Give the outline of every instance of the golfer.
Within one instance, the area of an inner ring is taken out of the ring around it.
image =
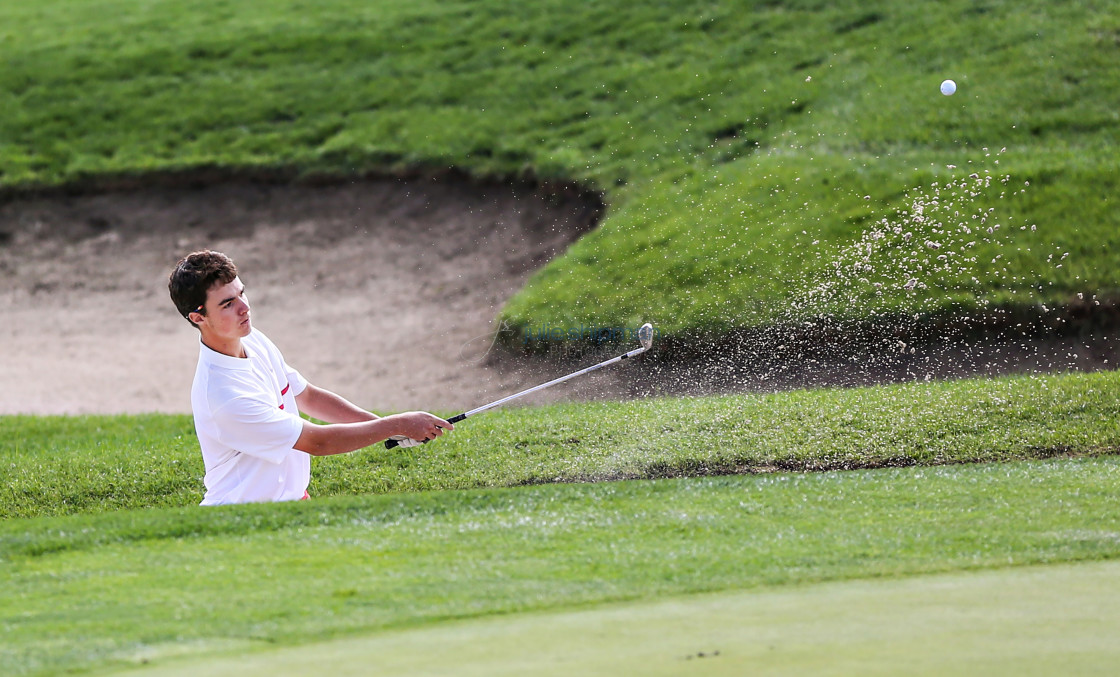
[[[426,412],[412,412],[380,417],[362,409],[337,394],[315,386],[287,364],[276,346],[252,325],[250,307],[234,261],[222,253],[207,250],[191,253],[178,262],[168,279],[171,298],[180,314],[200,331],[200,351],[191,394],[195,426],[205,465],[205,495],[202,505],[308,499],[310,457],[352,452],[397,435],[427,442],[454,428],[446,421]],[[300,410],[328,424],[316,424],[299,417]]]

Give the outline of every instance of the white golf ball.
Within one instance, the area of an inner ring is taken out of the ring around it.
[[[947,79],[942,82],[940,86],[940,90],[943,95],[948,96],[954,94],[956,90],[956,84],[952,79]]]

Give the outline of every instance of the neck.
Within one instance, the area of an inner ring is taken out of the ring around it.
[[[239,358],[245,358],[246,354],[239,338],[222,340],[215,337],[203,334],[201,342],[213,351],[232,357]]]

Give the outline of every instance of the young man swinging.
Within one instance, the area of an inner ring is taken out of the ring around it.
[[[221,253],[207,250],[192,253],[180,260],[169,276],[169,293],[177,309],[200,333],[200,352],[191,394],[195,426],[204,461],[206,493],[201,505],[306,499],[310,475],[310,456],[322,456],[356,451],[397,435],[426,442],[454,428],[450,423],[427,412],[408,412],[379,418],[335,393],[312,385],[296,370],[287,365],[279,350],[263,333],[254,328],[245,289],[233,260]],[[300,410],[328,424],[315,424],[300,417]]]

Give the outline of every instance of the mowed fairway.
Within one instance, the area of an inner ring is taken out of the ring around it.
[[[700,651],[715,667],[776,646],[775,666],[847,656],[852,660],[909,661],[908,643],[930,642],[913,661],[930,654],[967,664],[985,635],[969,630],[969,623],[1003,639],[987,658],[991,667],[1041,664],[1015,646],[1039,652],[1047,645],[1025,639],[1045,627],[1056,660],[1093,660],[1096,632],[1115,628],[1115,584],[1065,589],[1078,574],[1016,568],[1120,559],[1120,510],[1113,499],[1120,477],[1120,457],[1012,463],[545,486],[323,499],[301,504],[141,510],[0,522],[0,662],[11,675],[49,675],[75,670],[186,666],[197,674],[218,674],[219,667],[195,661],[278,660],[284,674],[317,674],[294,658],[267,654],[276,649],[314,645],[307,655],[338,655],[337,675],[364,654],[355,675],[399,672],[362,647],[364,642],[389,642],[385,660],[446,660],[456,673],[470,665],[515,671],[528,660],[559,668],[553,655],[606,668],[640,658],[663,668],[698,665]],[[427,632],[448,634],[421,654],[411,649]],[[843,655],[815,645],[814,633],[845,649]],[[1086,582],[1115,570],[1088,568]],[[742,616],[743,629],[715,620]],[[765,629],[766,644],[746,640]],[[610,618],[633,618],[632,630]],[[688,619],[711,615],[711,626]],[[964,571],[985,569],[974,582]],[[679,599],[702,592],[716,597]],[[350,638],[355,644],[320,644]]]
[[[1120,647],[1114,632],[1120,625],[1120,562],[1110,561],[913,577],[901,579],[851,581],[766,590],[697,595],[648,602],[607,605],[571,611],[516,614],[239,655],[177,661],[144,669],[129,669],[115,674],[142,677],[267,677],[282,675],[455,675],[477,677],[509,675],[760,675],[783,674],[846,675],[1109,675],[1120,662]]]

